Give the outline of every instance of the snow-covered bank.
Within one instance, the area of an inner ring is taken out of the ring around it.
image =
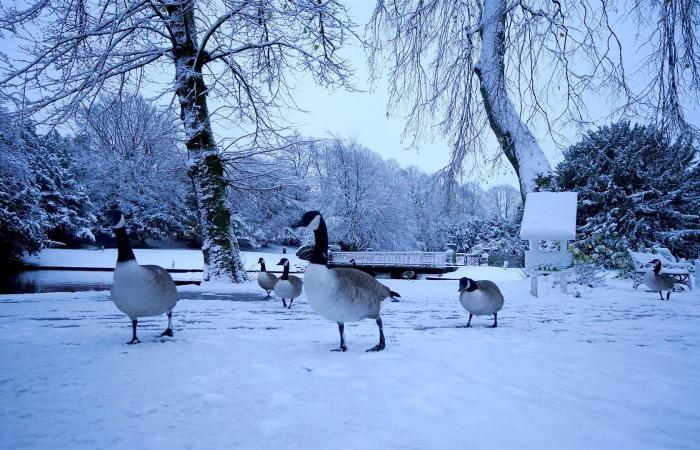
[[[117,258],[117,249],[44,249],[37,255],[27,256],[23,259],[25,263],[37,266],[87,268],[113,268]],[[192,270],[201,270],[203,266],[202,250],[192,249],[134,249],[135,256],[141,265],[153,264],[161,266],[167,269]],[[297,248],[287,248],[287,253],[283,255],[281,247],[273,247],[269,249],[257,251],[242,251],[246,270],[258,270],[257,262],[259,257],[265,258],[270,270],[277,270],[276,264],[282,256],[288,258],[293,266],[300,264],[300,260],[295,256]]]
[[[311,312],[302,294],[291,310],[283,310],[278,299],[266,300],[253,283],[229,289],[181,288],[182,298],[174,314],[175,338],[161,341],[157,336],[166,324],[165,318],[143,319],[140,334],[143,345],[124,346],[130,335],[128,320],[114,308],[106,292],[0,296],[0,448],[8,448],[624,448],[695,448],[700,441],[699,380],[700,302],[696,291],[673,294],[670,302],[657,301],[653,293],[631,290],[631,283],[613,283],[612,287],[585,292],[582,299],[564,296],[543,280],[538,300],[527,295],[528,281],[500,282],[507,300],[497,329],[486,328],[491,319],[476,318],[471,329],[463,328],[467,317],[457,300],[457,282],[382,280],[403,295],[402,303],[385,303],[383,310],[388,350],[375,355],[363,351],[377,342],[377,330],[372,320],[346,326],[349,353],[328,352],[338,344],[337,327]]]

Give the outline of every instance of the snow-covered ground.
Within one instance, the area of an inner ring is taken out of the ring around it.
[[[108,292],[0,295],[0,448],[172,448],[308,448],[697,448],[700,442],[700,299],[696,291],[673,294],[670,302],[660,302],[655,294],[631,289],[631,282],[612,281],[610,287],[582,291],[583,298],[564,296],[545,279],[541,282],[539,299],[528,296],[529,280],[499,282],[507,300],[496,330],[488,328],[491,318],[475,318],[471,329],[464,328],[467,317],[457,300],[457,281],[382,280],[403,295],[402,303],[386,303],[382,309],[388,348],[382,353],[363,352],[377,342],[376,325],[370,320],[346,326],[349,353],[329,352],[338,345],[337,327],[311,312],[303,295],[286,311],[278,299],[265,299],[255,284],[232,287],[184,287],[174,316],[175,338],[158,339],[166,318],[143,319],[140,328],[141,345],[128,346],[130,323],[111,303]]]

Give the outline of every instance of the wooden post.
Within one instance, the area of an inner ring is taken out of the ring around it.
[[[538,297],[538,278],[539,274],[537,272],[533,271],[531,275],[531,293],[534,297]]]
[[[565,272],[561,272],[559,277],[560,283],[560,288],[562,293],[567,294],[568,292],[568,274]]]

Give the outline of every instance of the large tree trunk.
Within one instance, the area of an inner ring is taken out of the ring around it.
[[[484,0],[484,7],[482,13],[481,48],[480,58],[475,70],[480,82],[480,89],[490,125],[498,140],[503,152],[513,167],[519,179],[520,189],[523,200],[527,193],[534,191],[538,177],[551,175],[552,168],[539,145],[525,123],[521,120],[507,94],[504,63],[505,43],[506,0]]]
[[[176,69],[175,74],[176,92],[180,103],[182,119],[186,137],[186,147],[191,155],[190,172],[194,186],[202,237],[202,248],[205,264],[203,277],[204,281],[227,282],[243,282],[246,278],[237,241],[232,231],[230,214],[226,200],[226,187],[223,164],[212,131],[207,104],[206,89],[201,69],[201,64],[197,62],[197,45],[193,1],[172,2],[167,6],[170,26],[175,36],[173,56]]]

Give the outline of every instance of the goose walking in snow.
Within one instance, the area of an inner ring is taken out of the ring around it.
[[[476,281],[469,278],[464,277],[459,280],[460,303],[469,313],[469,319],[467,325],[469,328],[473,315],[493,315],[494,321],[492,328],[497,327],[497,314],[503,306],[504,302],[504,298],[497,285],[491,281],[485,280]]]
[[[123,214],[118,210],[112,209],[107,214],[107,224],[112,228],[117,240],[118,254],[111,290],[111,297],[117,308],[128,316],[132,322],[132,339],[128,344],[140,343],[136,333],[138,318],[166,314],[168,318],[168,327],[160,336],[174,336],[171,326],[172,312],[179,298],[175,284],[170,274],[164,269],[155,265],[139,265],[136,260],[125,229],[125,220]]]
[[[264,259],[262,257],[257,261],[260,266],[260,271],[257,276],[257,281],[260,287],[266,291],[268,297],[270,297],[270,293],[274,288],[278,280],[277,276],[273,274],[266,271],[266,267]]]
[[[286,258],[282,258],[278,264],[283,266],[283,274],[277,281],[274,287],[274,292],[282,298],[283,306],[290,309],[294,299],[301,295],[303,283],[301,279],[295,276],[289,274],[289,260]],[[290,299],[289,305],[287,306],[285,299]]]
[[[391,290],[363,271],[351,268],[328,268],[328,236],[325,222],[319,211],[306,212],[294,227],[306,227],[314,231],[315,244],[312,256],[305,272],[304,289],[309,303],[314,311],[325,318],[337,322],[340,336],[340,346],[336,351],[347,351],[344,336],[344,324],[369,318],[375,319],[379,330],[379,343],[366,351],[382,351],[385,347],[385,340],[380,312],[382,301],[387,298],[398,298],[399,294]]]
[[[654,264],[654,268],[644,275],[644,283],[652,290],[659,293],[661,300],[664,300],[662,291],[667,291],[666,300],[670,300],[670,295],[675,283],[675,279],[671,276],[667,274],[661,274],[661,262],[659,259],[655,259],[649,262]]]

